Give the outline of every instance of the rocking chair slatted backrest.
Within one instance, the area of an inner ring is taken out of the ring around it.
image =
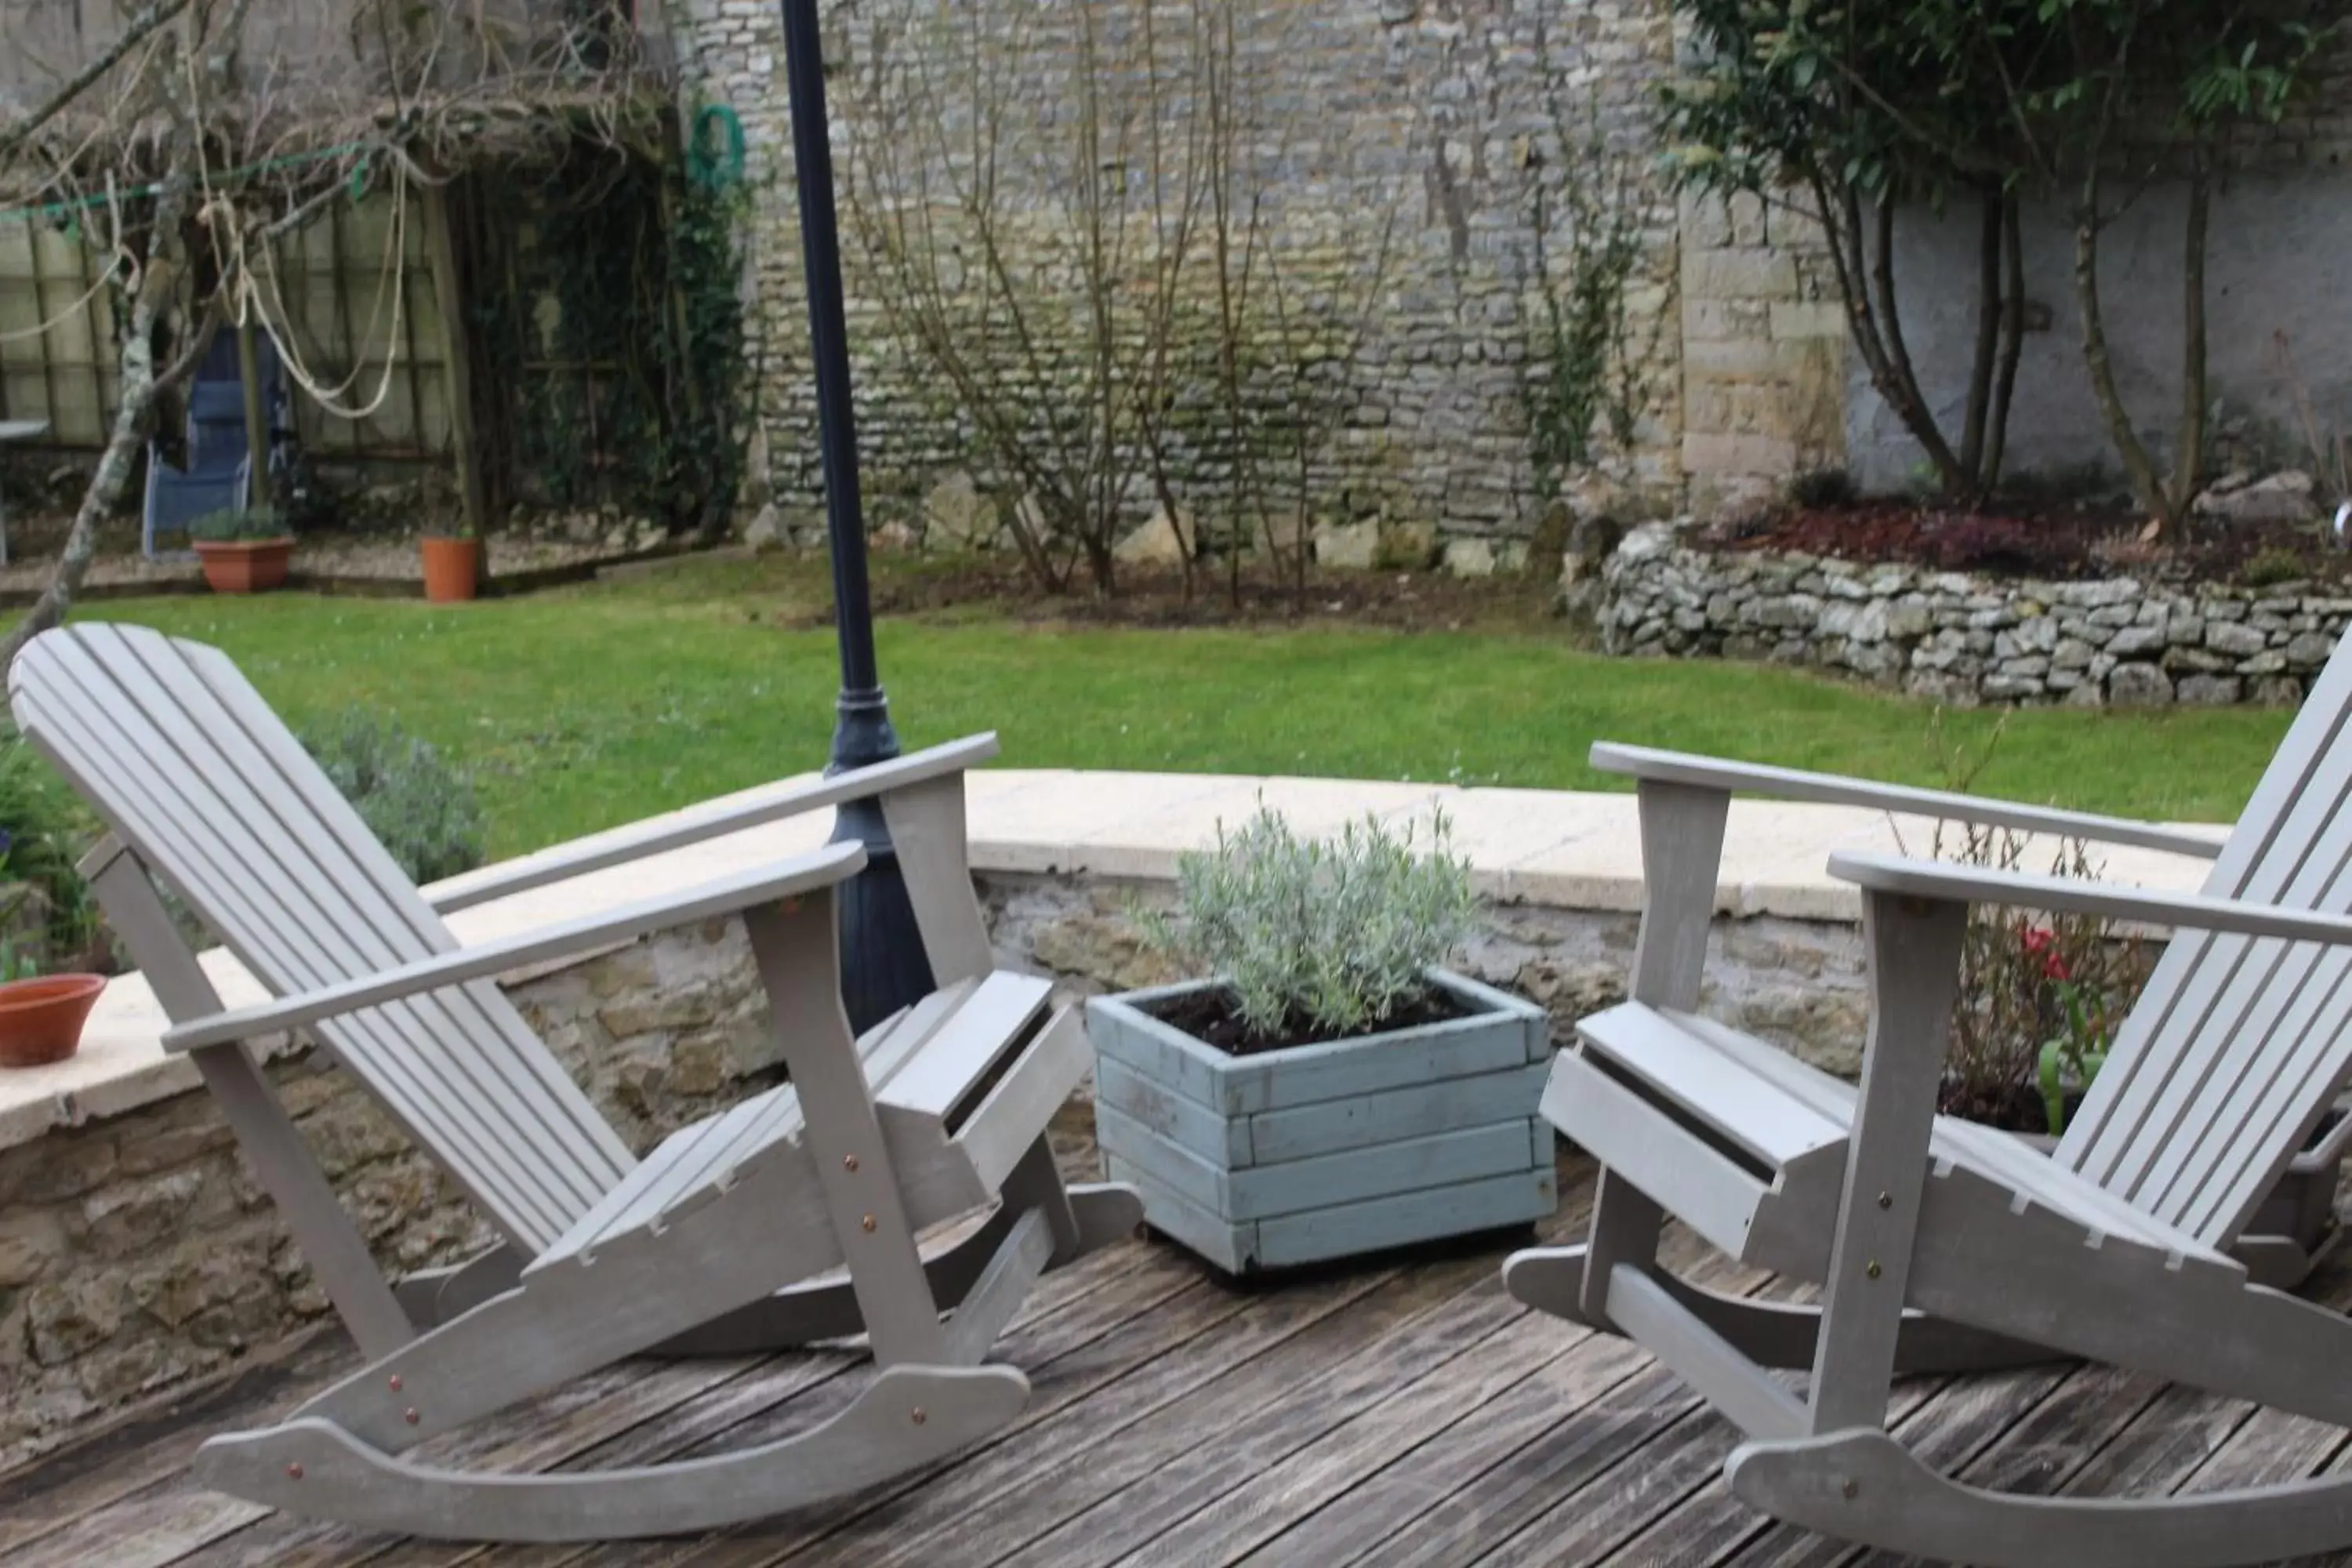
[[[2352,1070],[2352,952],[2306,943],[2183,931],[2172,938],[2054,1158],[2165,1222],[2216,1246],[2238,1236]],[[2329,659],[2203,886],[2207,895],[2339,913],[2352,910],[2352,637]]]
[[[310,990],[454,949],[454,937],[327,777],[224,655],[140,628],[95,624],[44,634],[18,657],[10,678],[12,706],[22,731],[60,768],[122,841],[187,904],[244,965],[277,995]],[[477,982],[320,1023],[314,1031],[337,1061],[364,1082],[411,1136],[440,1160],[500,1231],[531,1254],[545,1249],[635,1165],[629,1152],[492,982]]]

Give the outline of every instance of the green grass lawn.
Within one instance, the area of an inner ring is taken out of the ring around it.
[[[880,660],[903,741],[909,748],[992,727],[1003,735],[1004,765],[1296,773],[1566,788],[1620,788],[1585,764],[1590,743],[1605,738],[1937,786],[1949,781],[1929,706],[1785,671],[1713,662],[1617,661],[1576,651],[1556,627],[1523,618],[1457,632],[1390,632],[1313,623],[1265,629],[1066,626],[959,612],[888,619],[879,634]],[[389,710],[476,768],[501,856],[823,763],[837,678],[833,632],[808,620],[822,598],[820,568],[803,562],[685,567],[656,577],[459,607],[280,594],[247,600],[183,598],[101,603],[88,616],[141,622],[223,646],[298,725],[356,701]],[[2285,712],[2230,710],[2126,715],[2047,709],[2013,714],[1975,785],[1981,792],[2137,816],[2221,821],[2234,816],[2289,720]],[[1982,748],[1993,714],[1948,714],[1940,745]]]

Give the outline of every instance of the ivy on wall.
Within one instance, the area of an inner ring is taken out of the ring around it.
[[[712,535],[726,528],[740,489],[754,388],[740,287],[747,195],[737,163],[675,143],[657,155],[583,147],[551,164],[482,182],[491,211],[511,214],[494,237],[488,287],[477,287],[475,324],[499,379],[512,486],[522,500],[566,509],[608,504],[661,521],[673,531]]]

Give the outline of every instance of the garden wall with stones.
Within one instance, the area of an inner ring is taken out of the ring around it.
[[[52,1449],[124,1409],[223,1368],[330,1317],[331,1308],[205,1094],[190,1093],[0,1151],[0,1470]],[[712,923],[515,985],[515,1000],[635,1149],[777,1077],[777,1060],[740,925]],[[489,1240],[450,1182],[414,1151],[346,1078],[303,1055],[273,1065],[277,1089],[382,1262],[394,1273],[453,1261]],[[1851,1074],[1858,1064],[1864,1005],[1859,945],[1850,926],[1758,917],[1722,924],[1704,1007],[1725,1019],[1790,1042],[1810,1059]],[[1055,975],[1075,995],[1173,978],[1143,946],[1129,911],[1130,889],[1056,877],[987,878],[982,886],[1002,961]],[[1462,962],[1467,972],[1546,1004],[1562,1030],[1578,1016],[1620,999],[1634,933],[1633,916],[1508,905],[1491,910]],[[1093,1126],[1085,1094],[1055,1124],[1066,1152],[1084,1151]]]
[[[2261,588],[2175,587],[2127,578],[2062,583],[2010,582],[1895,564],[1867,565],[1795,553],[1702,551],[1681,544],[1675,525],[1654,524],[1633,531],[1577,592],[1591,612],[1608,651],[1640,655],[1756,659],[1835,670],[1950,704],[2061,702],[2089,706],[2297,704],[2352,616],[2352,598],[2318,595],[2292,583]]]
[[[1467,574],[1511,567],[1540,520],[1522,404],[1528,346],[1544,331],[1541,291],[1533,286],[1539,191],[1552,273],[1560,274],[1570,226],[1558,186],[1585,162],[1560,153],[1562,119],[1578,139],[1596,129],[1631,170],[1643,257],[1626,295],[1634,339],[1655,345],[1634,449],[1604,465],[1597,489],[1612,507],[1629,492],[1656,516],[1681,498],[1675,201],[1654,183],[1654,84],[1672,58],[1672,26],[1661,0],[1233,0],[1239,71],[1263,84],[1239,156],[1265,177],[1269,246],[1296,247],[1295,298],[1356,296],[1374,255],[1386,252],[1386,274],[1360,350],[1316,372],[1347,376],[1347,411],[1310,483],[1322,559],[1344,566],[1447,564]],[[820,490],[779,11],[772,0],[688,0],[671,10],[689,92],[732,107],[745,127],[753,197],[752,316],[762,368],[760,446],[772,500],[761,538],[814,535]],[[998,531],[984,448],[963,415],[941,405],[940,377],[898,340],[847,216],[844,259],[869,512],[886,539],[958,544]],[[829,98],[845,205],[858,201],[862,92],[919,43],[926,0],[825,3]],[[974,22],[1018,48],[1020,91],[1069,107],[1069,7],[982,6]],[[1098,0],[1107,37],[1131,21],[1133,0]],[[1189,5],[1158,6],[1170,39],[1195,25]],[[1010,212],[1011,223],[1052,221],[1052,203],[1038,198]],[[1139,524],[1154,505],[1148,479],[1133,494]],[[1213,481],[1222,458],[1202,453],[1200,476]],[[1072,365],[1066,396],[1091,370]]]

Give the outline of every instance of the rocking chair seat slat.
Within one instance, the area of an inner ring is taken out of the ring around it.
[[[1819,1240],[1835,1231],[1839,1184],[1818,1169],[1824,1155],[1842,1166],[1857,1105],[1855,1089],[1764,1042],[1710,1019],[1628,1002],[1580,1022],[1578,1050],[1586,1062],[1605,1061],[1610,1078],[1660,1110],[1700,1124],[1762,1165],[1767,1191],[1756,1202],[1757,1222],[1728,1247],[1745,1259],[1803,1278],[1817,1275],[1824,1258]],[[1954,1118],[1937,1117],[1922,1177],[1931,1169],[2000,1188],[2012,1206],[2041,1207],[2080,1226],[2090,1242],[2118,1243],[2231,1270],[2238,1266],[2191,1236],[2136,1210],[2013,1136]],[[1638,1188],[1650,1164],[1654,1184],[1685,1184],[1694,1148],[1654,1142],[1613,1164]],[[1625,1146],[1582,1119],[1616,1114],[1596,1096],[1589,1108],[1563,1095],[1545,1103],[1570,1137]],[[1800,1127],[1804,1136],[1783,1138],[1777,1155],[1766,1152],[1769,1139]]]

